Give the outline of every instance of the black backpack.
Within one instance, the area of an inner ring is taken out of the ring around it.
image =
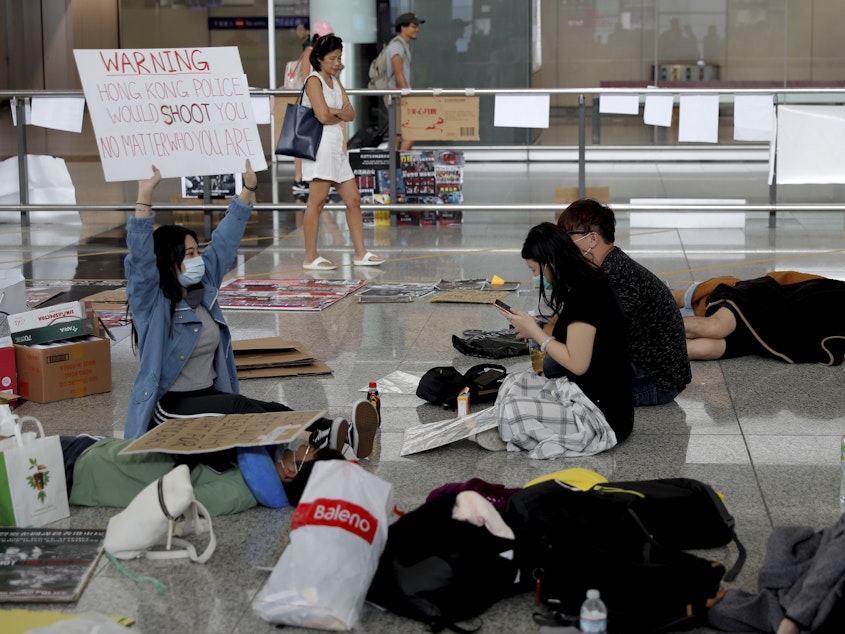
[[[456,409],[457,396],[464,387],[470,387],[470,403],[483,403],[495,401],[499,388],[507,373],[507,369],[497,364],[489,363],[472,366],[464,375],[451,366],[438,366],[427,371],[420,380],[416,391],[416,395],[434,405],[441,405],[446,409]]]
[[[650,496],[644,493],[630,493],[638,483],[608,483],[584,492],[552,480],[517,491],[509,500],[505,518],[517,536],[516,554],[524,578],[540,599],[559,613],[576,617],[588,589],[597,588],[609,610],[608,631],[614,634],[640,634],[686,630],[703,624],[707,607],[720,598],[725,568],[721,563],[684,552],[677,546],[669,547],[660,543],[652,533],[662,537],[712,513],[696,511],[707,504],[681,502],[687,495],[667,496],[659,503],[653,498],[648,511],[633,504],[635,498],[640,504]],[[682,547],[691,548],[700,542],[693,535]],[[668,482],[664,494],[672,489]]]
[[[529,350],[526,342],[518,340],[513,329],[498,331],[491,331],[469,330],[463,332],[463,338],[456,335],[451,336],[453,347],[464,355],[495,359],[511,357],[528,354]]]
[[[446,494],[429,501],[398,519],[389,529],[387,543],[367,596],[367,600],[394,613],[426,623],[433,633],[447,628],[460,632],[476,631],[462,628],[458,623],[478,616],[497,601],[517,593],[522,589],[517,583],[518,566],[512,558],[499,556],[512,550],[515,542],[491,534],[486,528],[451,518],[456,494]]]

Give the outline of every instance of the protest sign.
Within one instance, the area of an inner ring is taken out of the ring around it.
[[[237,447],[263,446],[290,442],[306,427],[326,413],[322,410],[316,411],[295,411],[199,416],[195,418],[182,418],[169,420],[153,428],[121,451],[120,454],[155,452],[182,454],[204,453]]]
[[[156,165],[164,177],[241,173],[248,158],[256,171],[266,169],[266,160],[258,132],[246,78],[236,46],[186,49],[129,49],[73,50],[92,121],[106,181],[132,180],[149,177],[152,165]]]

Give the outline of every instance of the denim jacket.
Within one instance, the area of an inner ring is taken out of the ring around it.
[[[128,300],[137,334],[140,365],[130,396],[124,432],[124,438],[136,438],[146,432],[157,402],[172,386],[191,354],[199,337],[201,322],[184,300],[177,305],[171,326],[170,303],[161,290],[152,237],[155,221],[155,214],[145,218],[130,217],[127,226],[127,242],[129,253],[125,260]],[[201,254],[205,264],[203,304],[220,327],[221,338],[214,360],[216,375],[214,387],[223,392],[238,393],[238,384],[231,343],[231,335],[217,300],[220,284],[235,258],[252,207],[236,197],[231,201],[226,214],[212,234],[211,241]]]

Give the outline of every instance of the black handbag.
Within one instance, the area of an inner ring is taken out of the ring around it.
[[[301,105],[305,86],[302,87],[299,98],[296,103],[289,103],[287,107],[275,154],[311,160],[315,160],[323,132],[323,125],[314,114],[313,109]]]

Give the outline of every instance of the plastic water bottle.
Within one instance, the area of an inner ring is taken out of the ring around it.
[[[378,414],[379,426],[381,420],[380,411],[381,403],[379,393],[376,382],[370,382],[369,385],[367,395],[367,399],[373,406],[376,410]]]
[[[608,616],[607,609],[605,605],[600,598],[600,594],[599,590],[593,589],[587,590],[587,597],[582,606],[580,612],[580,622],[579,624],[581,632],[585,634],[605,634],[607,630],[607,620]]]
[[[840,504],[845,508],[845,435],[842,436],[841,443],[841,450],[840,454],[841,468],[840,495]]]

